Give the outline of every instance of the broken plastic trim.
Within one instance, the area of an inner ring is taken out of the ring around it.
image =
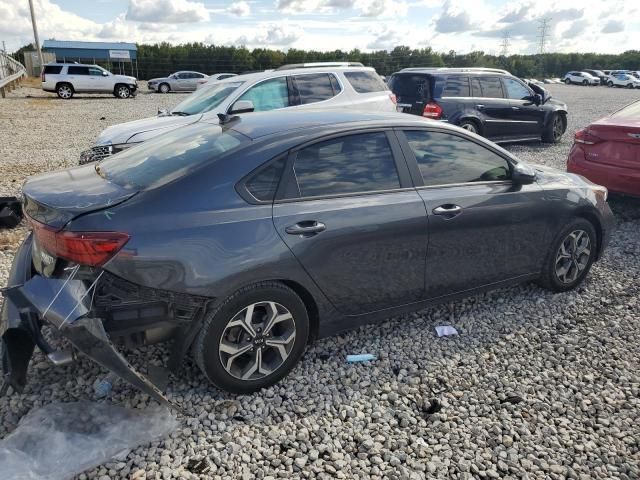
[[[71,341],[76,348],[97,363],[113,372],[124,380],[130,383],[162,404],[182,412],[179,407],[165,397],[151,381],[136,371],[116,349],[104,330],[101,319],[86,316],[90,313],[91,290],[95,285],[94,281],[89,288],[83,280],[46,278],[39,276],[35,276],[22,285],[8,288],[2,291],[6,298],[16,306],[21,315],[33,313],[58,328],[59,332]],[[3,342],[11,341],[5,334]]]

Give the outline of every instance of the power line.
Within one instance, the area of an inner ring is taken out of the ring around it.
[[[508,56],[509,49],[510,45],[510,35],[509,31],[504,31],[502,41],[500,45],[501,48],[500,53],[501,56]]]
[[[550,32],[549,32],[551,24],[552,18],[548,17],[537,20],[539,24],[538,28],[539,34],[538,33],[539,49],[539,53],[541,54],[545,53],[545,50],[548,38],[550,37]]]

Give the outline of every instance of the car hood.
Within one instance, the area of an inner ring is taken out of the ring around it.
[[[96,145],[120,144],[130,142],[137,142],[144,141],[165,131],[170,130],[197,122],[201,119],[202,114],[196,114],[187,116],[159,116],[142,119],[111,126],[107,128],[101,133],[96,141]]]
[[[593,185],[590,181],[579,175],[559,170],[548,166],[533,164],[529,164],[536,172],[536,183],[543,187],[553,185],[560,185],[586,187]]]
[[[137,81],[136,77],[121,75],[114,75],[114,77],[117,81],[121,81],[129,83],[136,83]]]
[[[149,80],[148,79],[148,83],[154,83],[162,81],[169,81],[169,78],[167,77],[162,77],[158,78],[153,78]]]

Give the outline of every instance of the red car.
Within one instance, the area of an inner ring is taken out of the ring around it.
[[[567,171],[579,174],[593,182],[607,187],[610,191],[640,197],[640,100],[612,114],[593,123],[575,134],[574,143],[569,154],[567,165]]]

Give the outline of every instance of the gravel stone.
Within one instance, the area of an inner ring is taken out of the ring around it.
[[[619,222],[606,252],[580,288],[563,294],[552,294],[531,283],[487,293],[386,320],[311,345],[299,365],[279,384],[252,395],[230,395],[212,388],[193,364],[186,361],[179,376],[172,378],[166,394],[190,413],[181,419],[183,426],[169,438],[133,449],[128,455],[83,473],[78,479],[243,478],[458,478],[521,478],[640,479],[638,448],[640,410],[640,200],[611,196],[610,204]],[[147,94],[144,84],[138,97],[127,101],[99,95],[80,95],[67,102],[34,88],[19,88],[0,101],[0,196],[16,195],[27,176],[73,165],[105,126],[154,115],[159,108],[170,108],[186,97],[182,94]],[[55,369],[38,350],[29,367],[29,383],[23,393],[0,397],[0,438],[12,432],[26,412],[47,402],[93,399],[92,382],[106,372],[83,357],[72,366]],[[550,85],[553,96],[569,104],[568,130],[560,143],[546,146],[538,142],[505,146],[523,160],[564,169],[574,132],[606,114],[640,98],[637,90]],[[27,231],[24,223],[14,230],[0,230],[0,286],[6,285],[12,259]],[[116,383],[109,401],[142,410],[153,405],[149,397],[122,382]],[[154,346],[126,354],[133,365],[161,364],[169,356],[166,347]],[[212,470],[201,476],[185,470],[190,458],[208,458]],[[345,364],[346,353],[374,353],[379,360],[365,364]],[[437,339],[433,327],[444,323],[456,326],[459,336]],[[437,413],[424,414],[434,399],[443,407]],[[517,394],[521,402],[503,401]]]

